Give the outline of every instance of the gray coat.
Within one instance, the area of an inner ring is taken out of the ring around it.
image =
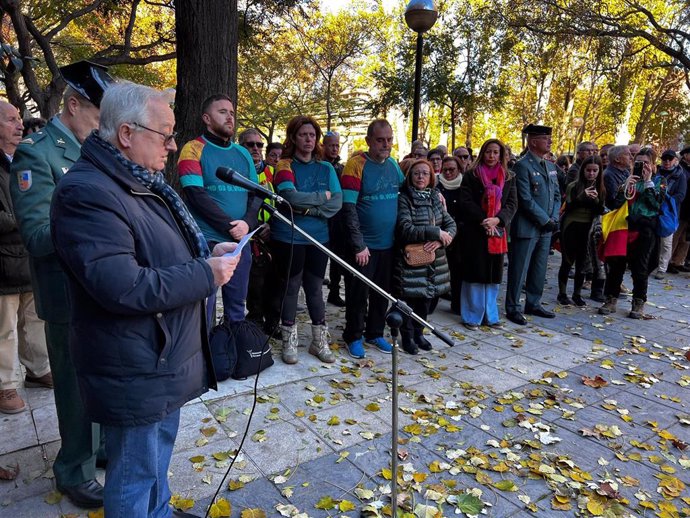
[[[521,159],[517,161],[513,169],[516,179],[518,202],[518,210],[511,224],[511,238],[537,238],[544,234],[550,233],[542,230],[543,226],[551,219],[558,221],[560,205],[560,192],[558,184],[556,166],[548,161],[541,161],[544,165],[540,164],[540,159],[531,152],[527,152]]]
[[[401,189],[398,201],[398,215],[396,229],[396,256],[394,272],[394,292],[398,297],[409,298],[424,298],[431,299],[450,291],[450,276],[445,247],[437,248],[435,262],[429,265],[413,267],[406,264],[403,257],[404,245],[439,240],[441,229],[456,237],[456,224],[452,217],[445,211],[439,199],[439,193],[433,189],[430,197],[420,198],[406,183]]]

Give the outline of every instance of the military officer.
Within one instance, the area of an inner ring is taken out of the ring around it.
[[[68,346],[68,300],[66,290],[66,279],[54,251],[50,230],[49,212],[52,195],[57,183],[79,157],[81,143],[99,123],[99,104],[105,88],[113,81],[105,67],[82,61],[60,68],[61,73],[67,85],[61,113],[52,118],[42,130],[30,135],[20,143],[14,156],[11,171],[11,193],[19,229],[23,240],[29,252],[36,309],[39,317],[44,320],[50,363],[54,381],[54,393],[60,434],[62,442],[53,466],[57,489],[68,497],[76,505],[87,509],[103,506],[103,490],[95,475],[96,454],[100,443],[100,428],[86,419]]]
[[[513,169],[516,176],[518,196],[518,210],[511,224],[511,240],[508,254],[509,260],[506,299],[506,317],[513,322],[522,325],[527,323],[520,305],[520,292],[525,285],[526,297],[524,313],[546,318],[556,317],[554,313],[542,307],[541,302],[552,233],[557,229],[560,204],[560,193],[558,183],[556,166],[543,157],[550,152],[552,128],[545,126],[530,124],[523,129],[523,134],[527,134],[527,151],[521,159],[517,161]]]

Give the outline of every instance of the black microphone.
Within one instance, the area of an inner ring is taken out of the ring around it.
[[[277,203],[288,203],[284,198],[245,177],[240,173],[230,168],[224,167],[218,167],[216,171],[216,177],[224,182],[243,188],[264,198],[268,198]]]

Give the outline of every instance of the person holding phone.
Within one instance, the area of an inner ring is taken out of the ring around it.
[[[605,211],[605,191],[601,158],[595,154],[586,158],[581,162],[577,179],[566,186],[565,207],[561,220],[561,264],[558,275],[559,293],[557,299],[561,305],[569,305],[586,306],[585,302],[581,295],[581,291],[585,276],[584,271],[587,258],[587,247],[582,244],[587,242],[593,220]],[[575,263],[575,271],[573,297],[569,298],[566,292],[569,271]]]
[[[656,233],[658,216],[664,194],[660,176],[655,176],[656,164],[656,152],[650,148],[643,148],[635,157],[633,172],[617,185],[610,182],[611,176],[605,178],[607,192],[606,199],[611,200],[610,184],[614,194],[610,208],[615,209],[620,207],[625,203],[629,204],[627,256],[607,257],[605,261],[608,272],[604,292],[607,300],[599,310],[599,314],[607,315],[615,312],[621,285],[626,268],[630,268],[633,284],[633,300],[629,318],[638,319],[644,318],[644,305],[647,299],[648,276],[657,266],[658,260],[659,238]],[[610,161],[615,163],[618,158],[614,151],[619,145],[609,150]]]

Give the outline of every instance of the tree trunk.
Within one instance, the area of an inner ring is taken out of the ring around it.
[[[237,94],[237,49],[238,27],[237,0],[175,0],[175,13],[177,48],[177,87],[175,103],[176,124],[179,131],[179,149],[186,142],[198,136],[203,130],[200,114],[200,106],[202,101],[212,94],[223,93],[229,95],[236,106]],[[177,185],[176,164],[179,151],[168,164],[167,177],[172,185]]]
[[[466,115],[466,121],[467,127],[465,145],[466,147],[471,148],[472,144],[473,120],[474,116],[472,111],[468,111]],[[473,155],[476,155],[476,151]]]

